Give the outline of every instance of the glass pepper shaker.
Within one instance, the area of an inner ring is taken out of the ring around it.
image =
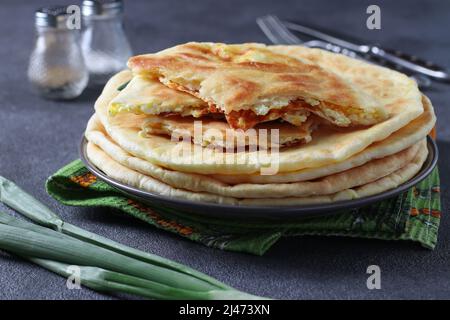
[[[90,76],[90,82],[95,85],[104,84],[114,74],[126,68],[126,63],[132,52],[123,27],[123,2],[120,0],[84,0],[82,4],[83,28],[81,45],[86,63]]]
[[[67,21],[69,17],[66,7],[52,7],[50,8],[41,8],[35,12],[35,25],[37,35],[35,45],[30,57],[28,72],[28,78],[34,90],[39,94],[50,99],[71,99],[80,95],[88,83],[88,73],[84,61],[81,49],[79,45],[79,32],[75,29],[70,29]]]

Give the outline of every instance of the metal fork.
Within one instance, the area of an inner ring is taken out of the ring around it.
[[[312,48],[318,48],[333,52],[338,53],[354,58],[363,60],[371,63],[375,63],[365,58],[353,51],[321,40],[312,40],[304,42],[296,35],[291,32],[275,15],[268,15],[267,16],[259,17],[256,21],[258,25],[271,42],[275,44],[301,45]],[[415,74],[410,75],[422,89],[427,88],[431,86],[431,80],[426,76]]]
[[[262,30],[272,43],[277,44],[302,45],[308,47],[315,48],[319,48],[338,53],[354,58],[359,58],[358,54],[355,52],[324,41],[318,40],[313,40],[304,42],[297,36],[290,31],[277,17],[272,15],[268,15],[263,17],[257,18],[256,22]]]

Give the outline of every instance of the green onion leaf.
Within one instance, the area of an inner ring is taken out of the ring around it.
[[[159,299],[206,299],[215,298],[217,295],[214,290],[210,292],[194,292],[181,289],[176,289],[151,281],[120,273],[111,271],[96,267],[80,266],[80,284],[98,291],[113,292],[119,292],[136,295],[148,298]],[[43,267],[67,278],[73,274],[69,270],[70,265],[63,263],[44,259],[34,258],[29,258],[29,260]]]
[[[92,233],[65,222],[47,207],[21,189],[12,182],[0,176],[0,201],[15,209],[38,224],[31,223],[0,212],[0,248],[30,260],[35,263],[56,273],[67,277],[71,275],[68,266],[77,265],[81,270],[80,283],[95,290],[127,293],[149,298],[174,299],[261,299],[261,297],[254,296],[234,289],[211,277],[176,262],[122,245],[104,237]]]
[[[130,257],[189,275],[197,278],[221,288],[230,288],[230,287],[215,279],[186,266],[165,258],[138,250],[121,244],[68,223],[61,220],[61,218],[40,202],[8,179],[0,176],[0,201],[4,203],[38,224],[49,227],[78,239],[91,243],[116,252]]]
[[[64,262],[74,265],[83,265],[96,266],[113,271],[120,272],[171,286],[175,288],[197,291],[206,291],[218,288],[195,277],[186,277],[185,275],[169,269],[143,262],[73,238],[59,234],[51,235],[3,224],[0,224],[0,248],[21,255],[47,259]]]
[[[37,222],[38,224],[54,228],[55,230],[59,230],[63,224],[63,221],[47,207],[6,178],[0,176],[0,202],[4,203],[12,208],[17,210],[30,219]]]

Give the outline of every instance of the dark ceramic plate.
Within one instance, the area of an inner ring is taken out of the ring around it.
[[[321,204],[286,206],[273,207],[267,206],[236,206],[192,201],[162,196],[158,194],[152,193],[130,186],[111,178],[90,162],[86,155],[87,140],[83,137],[80,147],[80,157],[88,169],[99,178],[126,195],[141,201],[155,205],[160,205],[192,214],[224,219],[265,219],[288,220],[321,215],[332,214],[344,209],[352,209],[364,206],[393,197],[407,190],[427,177],[436,165],[438,157],[438,150],[436,144],[429,136],[427,139],[427,145],[429,153],[427,158],[421,169],[413,178],[394,189],[389,190],[375,195],[362,198],[331,203]]]

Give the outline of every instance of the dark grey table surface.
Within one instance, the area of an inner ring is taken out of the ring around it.
[[[87,121],[93,110],[93,103],[98,92],[90,89],[74,102],[54,102],[46,101],[30,93],[26,77],[26,71],[29,54],[33,46],[33,11],[35,7],[59,1],[32,1],[3,0],[0,5],[0,174],[13,180],[74,224],[131,246],[181,262],[217,278],[235,287],[254,294],[275,298],[295,299],[314,298],[324,299],[397,298],[450,298],[450,220],[446,213],[449,206],[450,86],[438,84],[426,92],[434,103],[438,117],[438,137],[443,203],[443,216],[437,249],[431,251],[411,243],[339,238],[309,237],[283,239],[265,255],[260,257],[211,249],[149,226],[132,218],[117,215],[109,210],[74,208],[60,205],[45,193],[44,184],[47,177],[62,166],[78,157],[77,146]],[[450,67],[450,1],[377,1],[381,8],[382,30],[370,30],[366,28],[366,8],[373,1],[153,1],[126,1],[125,25],[135,53],[151,52],[179,43],[193,40],[204,41],[239,42],[251,41],[268,42],[255,24],[255,17],[269,13],[320,25],[421,56]],[[0,253],[0,299],[110,299],[114,296],[100,294],[88,289],[67,290],[64,279],[27,262],[4,253]],[[373,264],[381,266],[382,290],[368,290],[366,286],[366,267]],[[0,210],[9,210],[0,204]]]

